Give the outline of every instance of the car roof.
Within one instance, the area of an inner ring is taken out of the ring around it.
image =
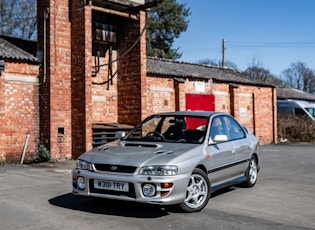
[[[288,104],[292,104],[296,103],[295,104],[300,106],[303,107],[315,107],[309,103],[309,102],[301,100],[294,100],[288,99],[290,100],[277,100],[277,103],[281,105],[281,104],[290,105]]]
[[[215,114],[224,114],[226,115],[228,113],[218,112],[202,111],[176,111],[174,112],[166,112],[154,114],[154,115],[169,116],[198,116],[209,117]]]

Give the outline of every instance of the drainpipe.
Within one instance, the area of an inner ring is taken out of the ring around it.
[[[47,20],[49,17],[49,8],[46,8],[44,11],[44,47],[43,62],[44,62],[43,65],[43,72],[44,70],[43,76],[44,74],[43,79],[43,83],[47,82],[46,81],[47,68],[46,65],[46,26]]]
[[[23,164],[24,159],[27,147],[28,146],[29,134],[26,134],[26,139],[24,145],[21,159],[20,164]]]

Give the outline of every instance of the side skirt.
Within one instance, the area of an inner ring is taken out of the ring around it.
[[[239,184],[245,181],[246,181],[246,176],[243,176],[239,177],[230,181],[228,181],[224,183],[216,185],[212,187],[211,186],[211,191],[212,193],[218,190],[226,187],[230,187],[230,186]]]

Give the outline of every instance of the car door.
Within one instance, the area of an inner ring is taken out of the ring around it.
[[[213,143],[214,137],[217,135],[227,135],[226,128],[225,130],[223,116],[217,116],[212,119],[210,127],[210,141],[207,147],[206,152],[210,156],[211,162],[210,170],[208,171],[210,180],[213,187],[227,180],[233,176],[232,164],[235,162],[235,158],[234,145],[229,141],[217,143]]]
[[[244,173],[247,167],[249,158],[251,154],[253,145],[250,140],[246,137],[246,133],[239,123],[236,120],[229,116],[223,116],[223,122],[226,128],[228,137],[229,143],[233,144],[234,148],[235,157],[235,161],[233,165],[233,172],[236,177],[239,176]]]

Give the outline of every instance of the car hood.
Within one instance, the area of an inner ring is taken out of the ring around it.
[[[81,155],[79,159],[87,161],[94,164],[105,164],[126,165],[138,167],[144,165],[164,165],[170,163],[175,164],[179,161],[175,160],[184,154],[182,153],[189,152],[193,149],[198,148],[201,144],[172,143],[150,142],[141,142],[119,141],[110,143],[97,147],[92,150]]]

